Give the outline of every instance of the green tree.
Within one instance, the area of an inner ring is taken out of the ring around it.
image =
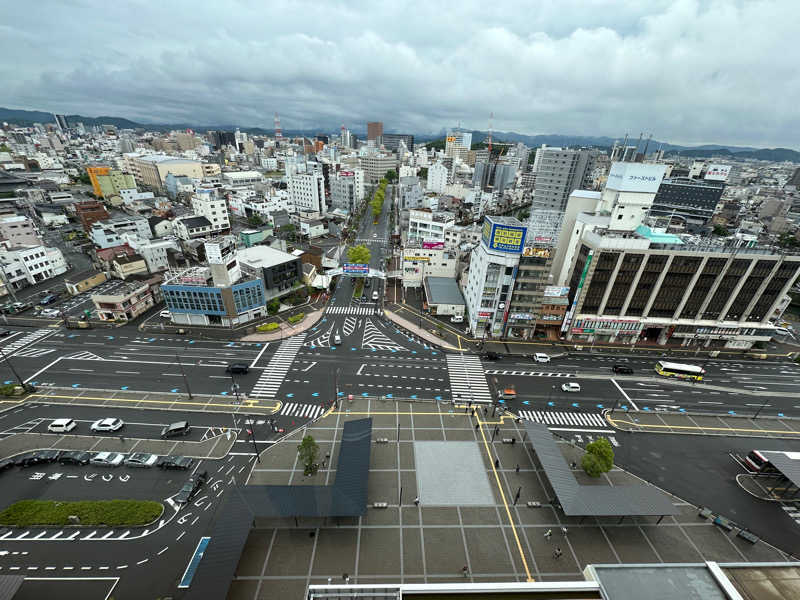
[[[387,171],[384,177],[388,182],[392,183],[396,181],[397,181],[398,177],[397,171],[395,170],[391,170]]]
[[[267,309],[269,314],[272,315],[277,314],[280,306],[280,302],[277,298],[270,300],[267,304]]]
[[[419,169],[418,173],[418,177],[421,179],[426,179],[428,174],[428,169],[427,167],[423,167]]]
[[[260,226],[264,224],[264,222],[261,216],[260,215],[254,214],[248,218],[248,221],[249,225],[254,226]]]
[[[582,459],[582,466],[588,475],[596,477],[602,473],[610,471],[613,466],[614,452],[610,443],[605,437],[600,437],[586,446],[586,453]]]
[[[5,152],[10,153],[11,151],[10,147],[5,144],[0,144],[0,152]]]
[[[304,467],[304,475],[312,475],[316,473],[319,467],[316,462],[319,452],[319,447],[312,435],[308,435],[303,438],[301,443],[297,446],[299,458]]]
[[[725,236],[730,236],[728,229],[721,225],[717,224],[715,224],[713,228],[713,235],[726,237]]]
[[[369,264],[371,258],[371,254],[368,248],[364,244],[348,248],[347,254],[349,262],[360,264]]]

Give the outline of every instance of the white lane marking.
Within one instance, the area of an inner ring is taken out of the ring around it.
[[[186,531],[182,531],[176,539],[176,542],[180,540],[186,533]]]
[[[269,343],[265,343],[263,347],[251,364],[250,363],[250,368],[252,368],[256,365],[258,361],[269,346]]]
[[[548,429],[552,431],[580,432],[591,433],[608,433],[610,434],[615,432],[614,430],[598,429],[590,429],[568,428],[563,428],[549,427]]]
[[[148,562],[149,558],[144,558],[146,559],[141,560],[136,563],[137,565],[141,565],[147,562]]]
[[[638,406],[634,402],[617,382],[613,377],[611,381],[617,388],[620,392],[632,406],[635,411],[639,411]]]
[[[166,547],[165,547],[156,554],[160,556],[163,553],[168,550],[168,546]]]
[[[60,357],[55,360],[44,367],[26,379],[25,378],[24,383],[28,383],[32,380],[34,380],[42,373],[46,371],[51,367],[62,360],[63,357]]]

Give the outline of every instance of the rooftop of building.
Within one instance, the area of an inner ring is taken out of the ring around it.
[[[237,256],[240,262],[252,268],[268,268],[296,260],[298,256],[262,245],[238,249]]]
[[[444,277],[425,277],[424,284],[426,297],[429,304],[438,304],[465,305],[465,301],[461,291],[457,282],[454,278]]]
[[[175,219],[180,221],[188,228],[211,227],[211,222],[204,216],[199,216],[193,215],[191,216],[182,217]]]
[[[524,224],[515,217],[501,216],[491,216],[487,215],[485,218],[496,224],[502,225],[517,226],[524,226]]]

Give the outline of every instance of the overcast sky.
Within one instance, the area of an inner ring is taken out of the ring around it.
[[[649,0],[620,2],[583,0],[486,1],[314,2],[163,0],[104,2],[37,0],[15,5],[0,22],[0,105],[90,116],[111,115],[146,122],[183,122],[272,127],[273,112],[279,112],[284,129],[313,127],[365,129],[365,120],[383,120],[387,131],[433,132],[458,125],[485,130],[494,111],[494,130],[620,137],[644,131],[671,143],[717,143],[798,148],[800,85],[797,44],[800,2]]]

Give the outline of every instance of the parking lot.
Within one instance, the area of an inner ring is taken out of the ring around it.
[[[656,516],[603,519],[567,517],[551,503],[553,491],[530,445],[522,443],[524,429],[511,418],[476,422],[468,413],[445,405],[355,400],[303,431],[299,431],[268,451],[249,479],[251,484],[331,484],[336,472],[326,467],[313,477],[304,477],[295,447],[303,435],[312,434],[320,446],[320,456],[331,455],[328,465],[335,464],[344,421],[372,416],[373,428],[366,516],[356,519],[342,519],[318,528],[302,524],[253,530],[245,547],[228,597],[236,600],[283,597],[301,597],[307,584],[339,583],[346,574],[354,584],[522,581],[580,580],[586,564],[631,562],[772,561],[786,560],[786,554],[762,541],[752,545],[699,517],[697,507],[675,496],[672,501],[681,513],[658,522]],[[425,471],[419,443],[450,442],[465,444],[480,453],[479,468],[463,472],[461,464],[451,466],[459,471],[445,489]],[[616,468],[597,480],[575,470],[579,483],[605,486],[640,482],[634,476]],[[581,450],[563,441],[559,445],[567,461],[580,460]],[[484,494],[476,502],[476,482],[488,483],[489,499]],[[387,502],[387,508],[373,507],[373,502]],[[514,436],[518,443],[503,443]]]
[[[84,316],[87,309],[91,314],[90,318],[96,318],[97,313],[90,297],[94,294],[112,293],[117,289],[125,285],[125,281],[117,280],[109,280],[86,292],[73,296],[67,294],[63,282],[59,282],[29,295],[24,301],[30,303],[32,307],[18,314],[27,317],[40,317],[50,319],[68,317],[78,318]],[[46,305],[40,305],[41,300],[52,294],[58,294],[58,299]]]

